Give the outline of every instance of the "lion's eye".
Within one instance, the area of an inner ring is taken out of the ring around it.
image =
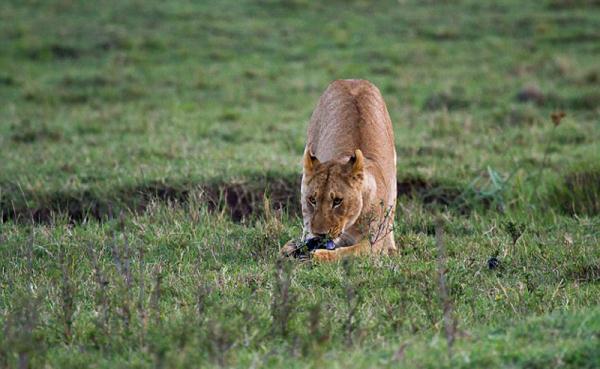
[[[343,200],[342,198],[334,198],[333,203],[333,207],[337,207],[340,206]]]
[[[308,196],[308,202],[313,206],[317,205],[316,204],[316,200],[314,196],[310,196],[309,198]]]

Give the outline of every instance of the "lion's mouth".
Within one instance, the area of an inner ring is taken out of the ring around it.
[[[312,239],[322,239],[323,242],[332,241],[335,247],[342,247],[352,245],[351,241],[345,234],[345,225],[343,226],[336,226],[332,228],[325,234],[317,234],[311,231],[307,233],[304,239],[305,242]]]

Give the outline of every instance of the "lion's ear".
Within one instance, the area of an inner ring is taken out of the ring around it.
[[[352,166],[352,174],[355,175],[362,175],[364,167],[364,157],[362,152],[360,149],[356,149],[354,154],[349,160],[349,164],[353,165]]]
[[[313,173],[316,167],[316,166],[320,164],[319,160],[313,155],[309,149],[307,149],[306,151],[305,149],[304,160],[304,169],[305,173],[309,174]]]

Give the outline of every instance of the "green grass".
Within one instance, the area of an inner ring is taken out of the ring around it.
[[[284,264],[278,278],[275,258],[278,244],[299,233],[297,220],[273,217],[242,225],[194,208],[156,205],[144,215],[100,224],[96,222],[74,227],[62,223],[32,229],[18,225],[4,225],[2,259],[6,269],[1,297],[7,313],[4,323],[16,331],[4,337],[4,347],[14,354],[31,340],[14,322],[14,315],[34,309],[36,318],[34,334],[47,346],[35,349],[36,357],[45,357],[53,367],[78,367],[91,359],[102,367],[138,362],[151,366],[163,360],[167,367],[204,362],[244,367],[257,360],[267,360],[277,367],[290,358],[299,365],[318,365],[318,360],[338,360],[341,368],[349,355],[371,357],[375,351],[382,362],[391,365],[395,349],[407,341],[406,356],[417,363],[421,354],[431,368],[446,360],[441,322],[441,307],[437,291],[436,248],[426,229],[432,215],[415,207],[399,226],[400,255],[389,258],[357,260],[347,265]],[[598,343],[598,313],[591,308],[599,304],[598,220],[567,220],[557,226],[552,220],[523,216],[528,228],[514,246],[501,217],[448,216],[446,222],[448,262],[447,281],[460,334],[453,361],[465,366],[480,367],[480,361],[508,365],[510,361],[547,363],[568,356],[592,366],[598,358],[584,348]],[[530,350],[521,354],[512,339],[531,340],[541,356]],[[494,254],[502,261],[498,269],[488,270],[487,261]],[[533,316],[551,317],[532,320],[524,330],[521,320]],[[349,322],[349,309],[356,304],[357,310]],[[355,363],[357,367],[370,366],[362,358]],[[477,360],[464,362],[463,351]],[[65,329],[64,321],[73,321],[69,334]],[[552,341],[545,337],[547,330],[552,331]],[[284,298],[284,287],[289,281],[289,291]],[[310,316],[318,305],[321,314]],[[65,311],[72,311],[72,318],[65,319]],[[282,318],[281,313],[287,306],[289,313]]]
[[[404,1],[291,1],[191,2],[179,0],[166,2],[3,1],[0,5],[0,316],[0,366],[63,367],[357,367],[597,367],[600,363],[600,252],[599,184],[600,131],[600,9],[594,1],[503,1],[493,4],[464,0],[438,2]],[[394,123],[401,195],[396,220],[398,256],[330,265],[276,263],[278,246],[301,232],[298,210],[299,175],[306,125],[318,97],[331,79],[365,77],[381,88]],[[439,293],[434,219],[444,219],[448,288],[457,326],[456,342],[448,355]],[[568,114],[556,128],[549,115],[559,109]],[[497,269],[487,268],[491,256],[501,261]],[[279,212],[263,202],[265,193]]]

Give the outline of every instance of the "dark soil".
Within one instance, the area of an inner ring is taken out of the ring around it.
[[[66,216],[71,223],[79,223],[89,219],[101,220],[114,218],[121,212],[143,213],[149,204],[156,201],[181,204],[187,203],[192,193],[198,193],[202,202],[205,202],[211,211],[224,211],[236,222],[255,216],[261,216],[264,211],[264,198],[268,197],[270,206],[274,209],[283,211],[293,216],[300,215],[300,177],[270,179],[266,178],[256,179],[238,183],[216,182],[206,184],[150,182],[131,187],[118,188],[111,192],[110,197],[90,191],[72,192],[56,192],[43,194],[22,192],[19,186],[12,184],[0,185],[5,195],[0,203],[0,213],[4,222],[11,220],[20,222],[51,223],[56,216]],[[397,182],[397,189],[399,198],[417,199],[428,207],[440,207],[456,209],[461,213],[468,213],[473,205],[464,199],[464,191],[458,186],[438,183],[419,178],[405,178]],[[26,205],[33,203],[38,204],[34,206]]]

